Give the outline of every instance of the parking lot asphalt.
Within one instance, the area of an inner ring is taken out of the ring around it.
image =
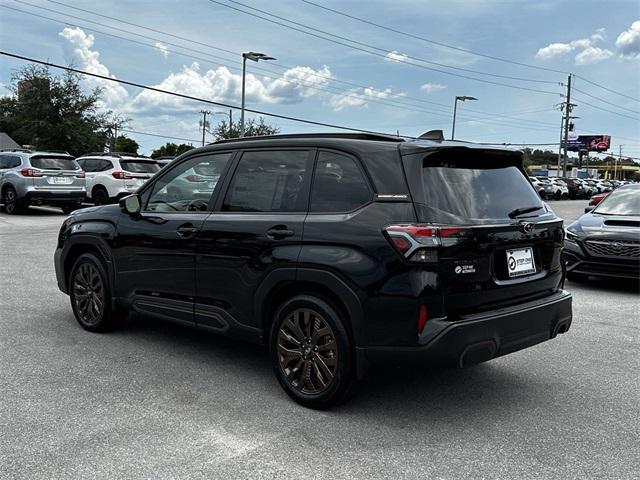
[[[565,284],[574,296],[574,319],[570,332],[551,341],[465,370],[395,369],[369,372],[358,395],[345,405],[327,412],[310,411],[290,401],[275,381],[265,349],[147,318],[132,316],[126,328],[110,334],[94,334],[83,331],[73,318],[68,298],[57,290],[52,259],[57,230],[65,216],[53,209],[32,209],[27,215],[11,217],[0,213],[0,479],[106,478],[274,478],[583,479],[588,478],[631,479],[640,477],[640,297],[634,286],[607,281]],[[587,201],[548,202],[568,222],[580,215]]]

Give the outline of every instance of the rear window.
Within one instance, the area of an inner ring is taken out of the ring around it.
[[[540,208],[531,212],[522,214],[519,218],[544,214],[545,210],[539,197],[522,172],[513,162],[500,158],[493,159],[484,155],[473,157],[467,155],[459,160],[452,156],[447,156],[445,160],[434,161],[428,157],[424,159],[422,167],[413,178],[409,176],[412,193],[420,221],[438,223],[453,222],[467,224],[481,223],[488,220],[505,221],[512,221],[509,216],[519,209]]]
[[[121,160],[120,164],[123,170],[133,173],[155,173],[159,171],[161,167],[154,161],[128,160]]]
[[[51,170],[76,170],[80,168],[73,158],[55,157],[33,157],[29,160],[32,167],[40,169]]]

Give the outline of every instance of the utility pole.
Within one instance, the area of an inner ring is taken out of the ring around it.
[[[624,145],[619,145],[619,155],[618,159],[615,160],[614,167],[614,179],[618,180],[617,179],[617,166],[619,161],[621,165],[622,155],[622,146]],[[622,164],[621,167],[622,169]]]
[[[568,142],[569,122],[569,118],[571,114],[572,108],[576,105],[571,104],[571,90],[572,76],[573,75],[569,74],[568,79],[567,89],[567,93],[564,112],[565,113],[564,126],[564,133],[563,164],[563,177],[566,177],[567,171],[567,152]]]
[[[110,145],[110,152],[112,153],[116,151],[116,145],[118,134],[118,126],[119,125],[115,124],[113,126],[113,143],[114,144]]]
[[[207,127],[207,115],[211,113],[210,111],[206,110],[201,110],[200,112],[203,116],[203,120],[201,121],[202,131],[202,146],[206,145],[205,144],[205,135]]]
[[[560,134],[558,151],[557,162],[557,170],[559,176],[560,174],[561,167],[562,149],[563,130],[564,120],[564,113],[561,115]],[[562,112],[563,109],[565,104],[560,104],[560,108]],[[566,177],[566,172],[563,172],[563,176]]]

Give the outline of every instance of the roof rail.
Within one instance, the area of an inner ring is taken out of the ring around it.
[[[23,152],[28,153],[32,152],[32,150],[23,148],[10,148],[6,149],[0,149],[0,152]]]
[[[43,153],[58,154],[71,156],[72,155],[68,152],[63,150],[32,150],[33,153],[37,153],[38,154]]]
[[[131,157],[140,157],[140,155],[134,153],[122,152],[91,152],[84,154],[80,155],[80,157],[95,156],[106,156],[115,157],[119,158],[124,156]]]
[[[283,134],[263,136],[256,136],[218,140],[212,144],[230,143],[246,141],[272,140],[287,139],[306,139],[318,139],[325,138],[329,139],[333,138],[338,139],[350,139],[376,141],[401,142],[405,142],[404,138],[396,136],[362,132],[364,133],[312,133],[290,134]]]

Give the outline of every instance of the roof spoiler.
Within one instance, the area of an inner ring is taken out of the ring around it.
[[[440,142],[445,140],[444,135],[442,130],[431,130],[424,133],[417,138],[424,140],[440,141]]]

